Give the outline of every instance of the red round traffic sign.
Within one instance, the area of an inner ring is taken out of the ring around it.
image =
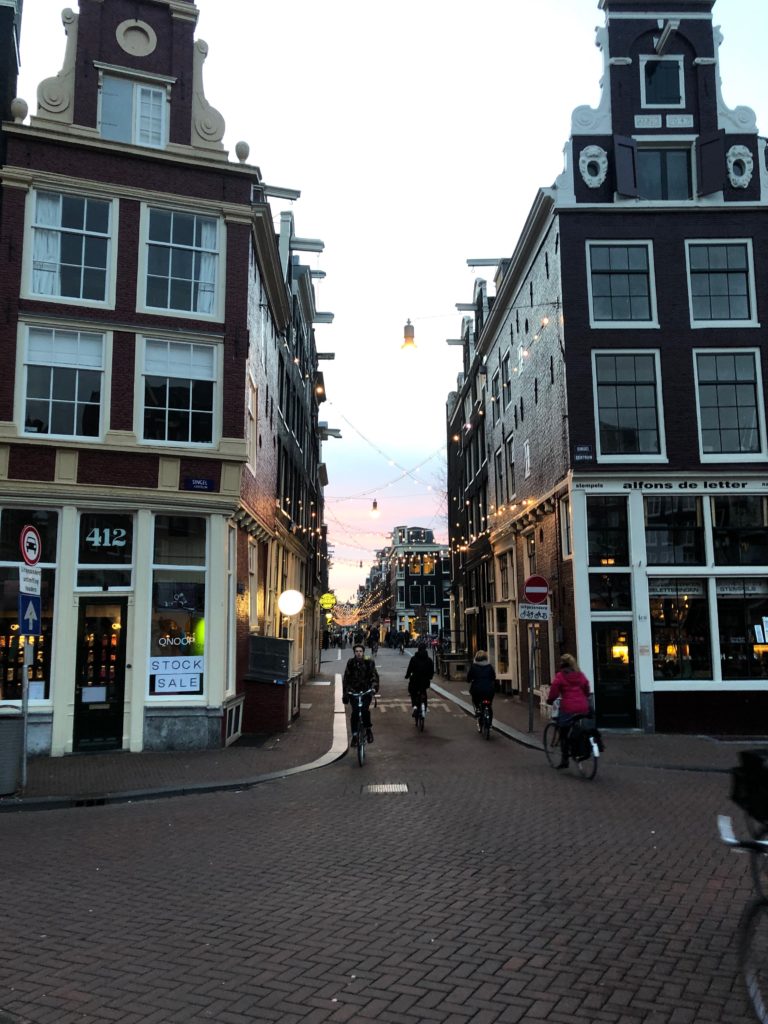
[[[537,575],[532,575],[525,580],[523,590],[523,594],[526,601],[533,604],[541,604],[547,602],[548,593],[549,589],[548,582],[544,577]]]
[[[30,525],[25,525],[22,530],[20,536],[20,548],[23,560],[28,566],[35,566],[40,559],[42,546],[40,534],[34,526]]]

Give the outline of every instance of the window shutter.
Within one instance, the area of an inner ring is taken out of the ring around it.
[[[616,191],[620,194],[632,197],[638,197],[636,162],[636,142],[632,138],[620,136],[614,136],[613,142],[616,180]]]
[[[723,190],[725,183],[725,151],[724,132],[720,131],[714,135],[699,137],[696,148],[697,156],[697,195],[706,195]]]
[[[113,141],[132,142],[132,134],[133,84],[128,80],[112,76],[104,75],[102,80],[101,95],[101,137]]]

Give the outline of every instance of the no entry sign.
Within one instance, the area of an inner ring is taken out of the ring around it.
[[[547,600],[549,587],[548,582],[544,577],[537,575],[532,575],[525,580],[523,591],[524,600],[532,604],[544,604]]]

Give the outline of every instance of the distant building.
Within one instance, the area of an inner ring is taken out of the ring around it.
[[[386,568],[390,600],[389,605],[391,630],[409,632],[413,637],[442,636],[449,625],[450,562],[447,550],[435,542],[433,530],[416,527],[398,526],[393,530],[392,545],[380,552],[382,563]]]

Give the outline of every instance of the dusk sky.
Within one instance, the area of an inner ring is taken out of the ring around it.
[[[422,0],[373,5],[353,0],[294,0],[290,4],[232,0],[199,0],[198,36],[210,45],[203,75],[207,99],[226,119],[225,145],[230,151],[243,138],[266,183],[301,190],[301,199],[291,204],[271,200],[275,217],[290,204],[298,235],[324,240],[325,253],[302,258],[328,276],[316,284],[318,310],[335,313],[333,325],[316,327],[318,350],[335,353],[335,361],[322,363],[328,397],[320,416],[344,435],[322,445],[331,483],[326,491],[326,516],[335,556],[330,582],[340,600],[349,598],[364,580],[374,553],[396,525],[428,526],[445,542],[445,403],[461,367],[460,350],[444,343],[459,336],[462,316],[454,304],[471,300],[476,272],[466,266],[466,259],[510,256],[538,188],[551,185],[561,170],[574,107],[599,104],[602,62],[593,31],[605,22],[596,0]],[[725,103],[755,109],[760,133],[768,132],[768,97],[764,56],[768,42],[767,0],[716,0],[714,21],[722,27],[721,73]],[[64,52],[61,0],[24,0],[19,93],[35,112],[37,83],[60,69]],[[416,351],[401,351],[403,327],[409,317],[415,327]],[[374,497],[381,517],[369,517]]]

